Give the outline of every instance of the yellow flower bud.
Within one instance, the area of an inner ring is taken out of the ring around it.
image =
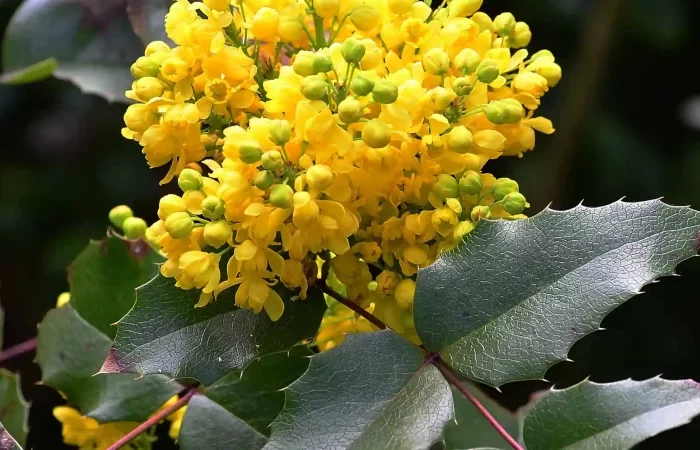
[[[166,234],[167,232],[164,225],[164,221],[159,220],[154,223],[147,229],[145,234],[144,239],[154,246],[157,246],[157,240],[162,236]]]
[[[168,44],[162,41],[153,41],[148,44],[145,49],[144,53],[146,57],[150,56],[157,53],[170,53],[170,48]]]
[[[453,176],[446,174],[439,174],[436,182],[433,186],[432,190],[435,195],[441,200],[445,200],[449,198],[459,198],[459,185],[457,181]]]
[[[203,184],[203,179],[201,174],[195,170],[190,168],[184,168],[181,172],[178,177],[178,185],[183,192],[186,192],[192,190],[198,190],[202,188]]]
[[[135,79],[139,79],[145,77],[157,77],[159,73],[160,66],[157,62],[150,58],[146,56],[142,56],[137,59],[132,65],[130,70],[132,75]]]
[[[279,13],[275,9],[264,6],[257,11],[253,17],[251,23],[251,30],[257,39],[265,40],[276,35],[279,22]]]
[[[288,121],[275,119],[270,122],[269,131],[269,139],[275,144],[281,146],[285,145],[291,138],[292,132],[291,126]]]
[[[514,29],[513,33],[511,37],[511,48],[522,48],[528,46],[531,40],[532,36],[531,30],[528,25],[524,22],[517,22]]]
[[[322,164],[316,164],[308,169],[306,173],[306,181],[311,188],[317,191],[322,191],[328,188],[332,185],[334,176],[330,167]]]
[[[350,124],[359,121],[363,117],[364,113],[364,108],[362,105],[355,97],[349,96],[342,101],[338,106],[338,115],[341,121],[346,124]]]
[[[377,119],[373,119],[366,123],[362,131],[362,140],[368,147],[375,148],[382,148],[386,146],[390,143],[391,137],[390,131],[386,124]]]
[[[343,43],[341,47],[341,54],[345,61],[349,63],[359,64],[365,54],[366,48],[361,42],[354,38],[351,37],[346,39]]]
[[[556,59],[551,51],[544,49],[546,50],[541,50],[535,53],[530,57],[530,61],[533,62],[539,59],[544,59],[548,61],[553,61]]]
[[[474,50],[470,48],[465,48],[458,53],[455,57],[455,66],[464,74],[470,74],[474,73],[477,69],[481,60],[481,56]]]
[[[473,137],[471,132],[465,127],[460,125],[454,127],[445,137],[445,142],[447,149],[456,153],[463,154],[467,153],[473,145]]]
[[[220,11],[225,11],[229,9],[231,1],[229,0],[204,0],[204,4],[206,5],[213,10]]]
[[[166,231],[168,232],[173,239],[183,239],[189,236],[195,224],[187,212],[175,212],[166,219],[164,223]]]
[[[133,216],[132,210],[126,205],[120,205],[111,209],[108,216],[111,223],[117,228],[121,228],[125,220]]]
[[[260,144],[256,141],[252,140],[248,140],[241,143],[239,147],[239,159],[243,162],[247,164],[254,164],[260,161],[263,154]]]
[[[482,12],[478,12],[472,15],[471,20],[477,24],[482,32],[487,30],[494,31],[494,26],[493,22],[490,17],[486,14]]]
[[[411,310],[413,306],[416,288],[416,284],[413,280],[409,279],[404,279],[399,282],[395,290],[394,294],[396,302],[401,309],[407,310]]]
[[[378,275],[376,279],[377,287],[377,292],[384,296],[392,295],[400,281],[398,274],[392,271],[384,270]]]
[[[350,19],[357,29],[361,31],[369,31],[376,27],[380,22],[381,17],[379,11],[372,5],[368,3],[364,3],[355,7],[351,12]]]
[[[487,119],[491,122],[498,125],[505,124],[509,122],[509,111],[508,106],[503,102],[497,100],[492,102],[485,108],[484,113]]]
[[[202,215],[207,218],[211,220],[216,220],[224,214],[225,208],[224,202],[216,196],[210,195],[205,198],[202,202],[201,206],[202,210]]]
[[[122,227],[125,237],[129,239],[138,239],[144,236],[148,227],[146,223],[143,219],[136,217],[130,217],[123,221]]]
[[[64,306],[70,302],[70,293],[68,292],[63,292],[58,296],[56,306],[58,308],[60,308]]]
[[[350,84],[351,89],[356,95],[360,96],[364,96],[369,95],[372,91],[374,87],[374,81],[360,75],[353,78]]]
[[[400,15],[405,14],[411,11],[412,7],[416,0],[388,0],[387,4],[390,11],[395,14]]]
[[[284,167],[284,161],[282,156],[280,152],[276,150],[271,150],[264,153],[261,158],[261,163],[263,168],[269,171],[273,172],[278,170]]]
[[[279,184],[273,186],[269,196],[269,200],[272,205],[281,208],[285,209],[291,207],[294,196],[294,192],[290,186],[285,184]]]
[[[207,196],[204,190],[191,190],[184,193],[182,197],[185,204],[187,208],[187,211],[193,214],[200,215],[202,211],[201,205],[203,201]]]
[[[473,85],[469,78],[465,77],[460,77],[455,79],[452,83],[452,88],[458,96],[465,96],[471,94],[473,89]]]
[[[393,83],[387,80],[379,80],[374,86],[372,90],[372,96],[374,100],[380,103],[385,104],[391,104],[395,102],[398,97],[398,90],[397,86]]]
[[[256,174],[253,181],[254,186],[262,190],[266,190],[272,186],[275,182],[275,178],[273,174],[267,170],[263,170]]]
[[[313,63],[314,74],[325,73],[331,71],[333,68],[333,64],[331,59],[328,55],[324,55],[316,54]]]
[[[232,236],[232,229],[230,224],[224,220],[220,220],[213,222],[211,222],[205,225],[203,233],[203,237],[206,244],[217,248],[225,244]]]
[[[146,102],[155,97],[162,95],[164,89],[162,83],[157,78],[151,77],[144,77],[135,81],[132,86],[133,91],[140,100]]]
[[[449,3],[448,8],[449,18],[457,17],[467,17],[472,15],[478,11],[482,7],[483,0],[454,0]]]
[[[318,16],[325,19],[329,19],[335,17],[338,13],[340,7],[339,0],[313,0],[313,6],[314,10]]]
[[[542,76],[533,72],[525,71],[517,74],[512,82],[512,87],[519,92],[526,92],[538,98],[542,96],[548,89],[548,84],[546,79]]]
[[[510,214],[519,214],[523,211],[527,204],[525,197],[519,192],[511,192],[503,198],[503,208]]]
[[[562,70],[560,66],[553,62],[541,64],[537,69],[536,72],[547,80],[548,87],[553,87],[558,84],[562,77]]]
[[[450,66],[450,59],[448,54],[441,48],[432,48],[423,55],[422,64],[427,73],[435,75],[442,75],[446,74]]]
[[[490,59],[486,59],[481,62],[477,68],[476,72],[477,74],[477,79],[485,84],[489,84],[496,80],[500,74],[500,69],[497,61]]]
[[[301,88],[303,94],[307,99],[312,100],[322,100],[327,98],[328,94],[328,84],[322,77],[318,76],[308,76],[303,80]]]
[[[313,52],[302,50],[296,56],[292,65],[294,72],[302,76],[306,77],[314,74],[314,65],[315,55]]]
[[[126,127],[135,132],[145,132],[152,125],[158,123],[158,117],[153,110],[146,105],[142,104],[133,104],[128,107],[124,116]]]
[[[173,194],[168,194],[161,198],[159,202],[159,206],[157,214],[161,220],[165,220],[174,213],[179,212],[184,212],[187,210],[186,205],[184,201],[181,197]]]
[[[278,34],[281,39],[288,42],[293,42],[302,39],[305,35],[303,25],[298,16],[294,15],[281,15],[278,26]]]
[[[475,206],[472,210],[470,215],[473,222],[476,222],[481,219],[489,219],[491,216],[491,212],[488,206],[481,205],[479,206]]]
[[[505,12],[496,16],[493,22],[495,30],[502,36],[507,36],[512,34],[515,29],[516,24],[516,20],[514,16],[510,12]]]
[[[491,188],[492,190],[493,197],[498,201],[502,200],[504,197],[512,192],[519,192],[519,187],[518,183],[514,180],[507,178],[498,178],[493,184]]]
[[[459,184],[460,192],[471,195],[479,194],[482,189],[482,184],[481,175],[477,172],[473,170],[469,170],[464,173],[460,179]]]

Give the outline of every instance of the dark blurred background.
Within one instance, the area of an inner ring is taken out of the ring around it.
[[[530,50],[552,49],[564,71],[564,81],[545,96],[540,113],[552,119],[558,132],[551,136],[538,136],[536,150],[519,158],[502,158],[487,165],[486,171],[516,179],[531,203],[531,216],[552,202],[555,209],[571,208],[583,200],[586,206],[599,206],[619,199],[642,200],[663,197],[670,204],[700,206],[700,89],[692,68],[700,55],[700,1],[690,0],[485,0],[484,10],[492,15],[508,10],[530,25],[534,35]],[[26,86],[0,86],[0,299],[6,312],[5,347],[35,336],[36,326],[61,292],[67,290],[65,269],[90,239],[104,236],[109,208],[119,203],[130,204],[136,214],[153,221],[158,200],[166,191],[157,187],[163,170],[149,170],[137,144],[120,137],[124,104],[110,104],[96,96],[85,95],[71,84],[53,79]],[[661,374],[667,378],[700,378],[700,327],[695,324],[700,314],[700,258],[682,263],[677,272],[684,276],[664,279],[609,315],[602,324],[608,331],[595,333],[576,344],[569,356],[576,362],[559,364],[549,371],[547,378],[562,388],[589,376],[595,381],[648,378]],[[54,391],[34,384],[40,375],[29,354],[5,364],[22,373],[25,395],[34,403],[30,416],[36,432],[30,432],[29,448],[60,449],[60,426],[51,417],[51,407],[62,400]],[[700,420],[689,426],[664,433],[638,447],[647,449],[674,447],[673,443],[700,443]],[[503,393],[489,392],[512,409],[526,402],[533,391],[550,386],[542,381],[503,386]],[[19,1],[0,0],[0,25],[4,29]]]

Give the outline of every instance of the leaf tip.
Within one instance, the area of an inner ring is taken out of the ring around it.
[[[117,353],[116,349],[113,347],[111,347],[103,364],[101,368],[95,375],[109,373],[120,373],[125,372],[126,366],[121,359]]]

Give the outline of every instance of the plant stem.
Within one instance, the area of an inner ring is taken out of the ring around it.
[[[31,351],[35,349],[37,345],[37,338],[35,337],[0,352],[0,362],[2,362]]]
[[[503,438],[510,445],[516,450],[524,450],[522,446],[515,440],[491,414],[472,393],[468,391],[466,387],[462,385],[458,377],[439,359],[431,360],[431,361],[447,380],[451,384],[461,392],[477,409]]]
[[[198,394],[197,390],[193,387],[190,387],[178,401],[172,405],[160,411],[156,414],[152,416],[144,422],[110,446],[107,450],[117,450],[125,446],[141,434],[171,414],[187,404],[193,396]]]
[[[355,303],[346,298],[326,284],[325,280],[318,280],[316,283],[323,292],[358,314],[380,329],[384,329],[389,328],[381,320]]]

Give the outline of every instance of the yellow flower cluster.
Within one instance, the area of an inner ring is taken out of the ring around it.
[[[534,115],[543,95],[561,79],[561,70],[547,49],[530,55],[525,49],[531,38],[529,27],[506,12],[492,19],[480,10],[482,0],[448,0],[435,9],[417,0],[205,0],[201,2],[176,1],[165,19],[166,30],[176,46],[154,41],[131,68],[136,79],[127,96],[137,102],[126,111],[123,135],[139,142],[150,166],[171,165],[163,182],[176,178],[183,195],[166,195],[160,202],[157,222],[146,231],[146,238],[169,258],[161,269],[163,276],[174,277],[182,289],[201,289],[200,307],[224,290],[237,284],[236,304],[279,319],[285,306],[273,286],[280,283],[304,296],[316,277],[316,262],[319,257],[351,301],[369,309],[397,331],[417,340],[411,317],[416,271],[434,261],[439,253],[452,248],[483,218],[518,219],[527,204],[515,181],[481,172],[487,161],[505,155],[521,155],[535,146],[535,131],[553,133],[551,121]]]

